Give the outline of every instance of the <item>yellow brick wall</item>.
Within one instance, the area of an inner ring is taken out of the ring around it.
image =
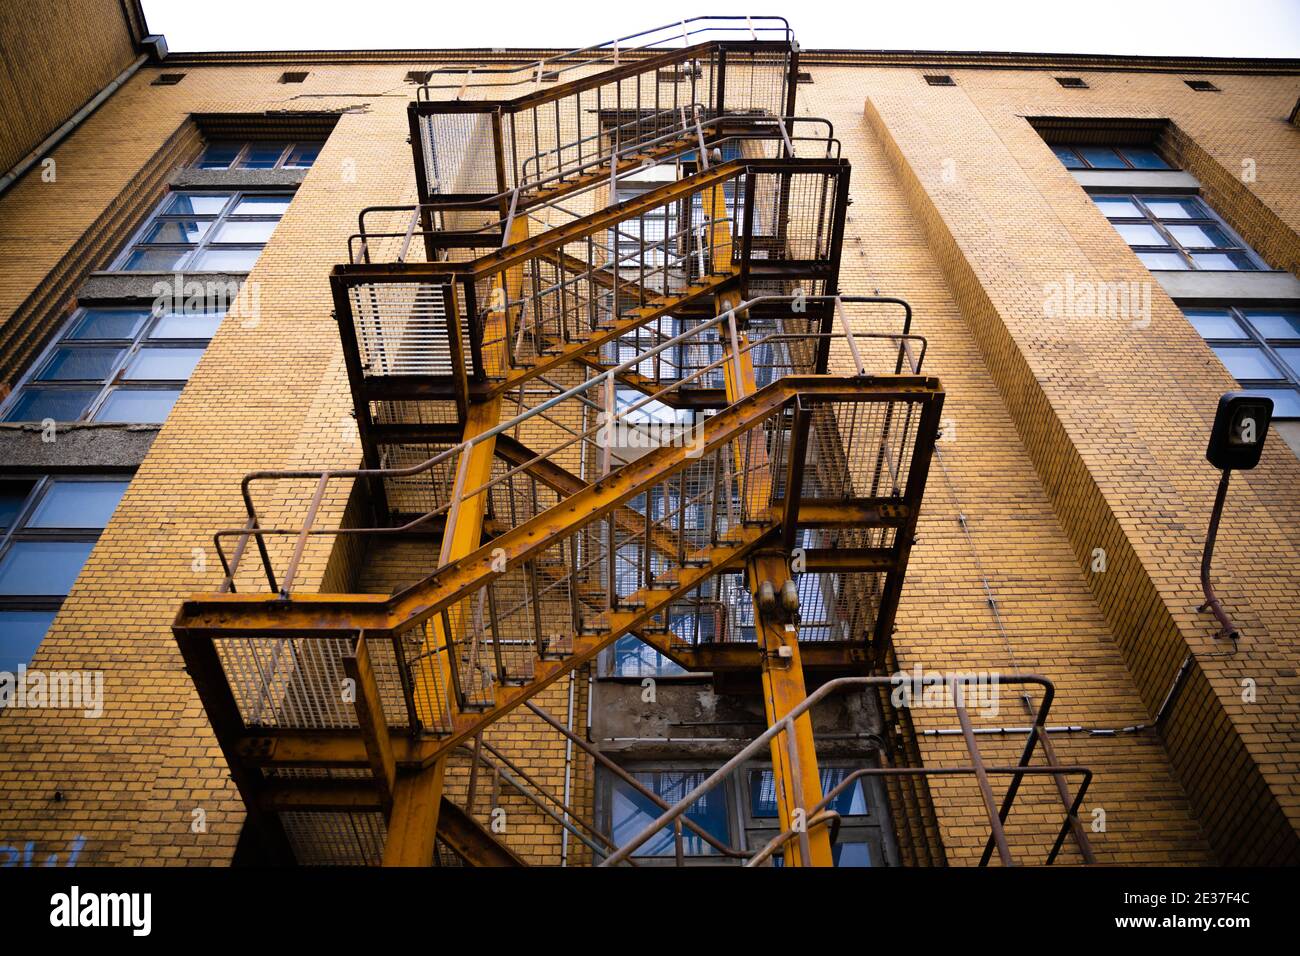
[[[1099,76],[1085,106],[1040,71],[957,71],[958,90],[928,89],[914,69],[820,66],[807,63],[817,82],[801,88],[800,112],[832,118],[854,170],[841,284],[845,290],[906,296],[930,345],[927,370],[942,377],[956,434],[933,469],[896,634],[899,666],[1041,672],[1058,684],[1052,724],[1115,727],[1148,721],[1188,642],[1212,654],[1207,620],[1196,615],[1196,559],[1215,479],[1200,459],[1216,394],[1230,382],[1171,302],[1157,301],[1148,340],[1080,325],[1041,326],[1041,285],[1064,270],[1142,280],[1144,272],[1020,115],[1165,115],[1227,169],[1234,135],[1286,154],[1270,125],[1282,99],[1295,100],[1295,78],[1222,77],[1223,97],[1190,93],[1176,75],[1132,73]],[[228,862],[243,814],[168,628],[182,598],[219,582],[210,533],[242,522],[238,480],[252,469],[357,465],[360,456],[326,278],[364,205],[410,202],[415,195],[404,107],[414,91],[401,77],[429,63],[314,64],[304,85],[277,84],[282,66],[189,67],[179,86],[149,86],[156,69],[144,70],[62,146],[69,172],[58,200],[29,179],[0,199],[0,223],[14,235],[35,234],[0,284],[0,322],[11,317],[195,112],[337,111],[336,129],[250,277],[260,290],[260,317],[232,316],[218,332],[37,655],[37,666],[104,668],[107,712],[97,722],[44,710],[0,716],[0,845],[31,841],[51,852],[84,835],[82,862]],[[1245,809],[1254,765],[1261,799],[1295,813],[1294,632],[1299,615],[1295,557],[1297,462],[1283,447],[1271,447],[1260,470],[1233,485],[1215,576],[1248,635],[1237,660],[1208,660],[1185,690],[1166,747],[1155,734],[1055,737],[1062,761],[1089,765],[1097,776],[1084,812],[1105,808],[1108,829],[1091,837],[1102,862],[1203,863],[1227,858],[1224,835],[1243,820],[1242,847],[1259,847],[1268,835],[1268,810]],[[958,777],[908,792],[909,860],[965,864],[977,859],[987,828],[974,784]],[[517,716],[488,733],[554,787],[564,776],[560,738],[532,717]],[[1009,828],[1013,846],[1035,861],[1059,825],[1059,803],[1049,784],[1027,782]],[[1268,157],[1250,191],[1295,237],[1297,172]],[[520,803],[509,842],[538,863],[558,860],[559,829]],[[310,549],[299,582],[305,591],[349,577],[349,566],[324,541]],[[275,520],[300,516],[312,489],[304,482],[264,490],[259,500]],[[1234,738],[1242,788],[1213,800],[1202,782]],[[920,736],[914,744],[928,766],[961,760],[954,738]],[[1260,703],[1229,705],[1234,681],[1248,673],[1259,681]],[[571,779],[589,811],[591,767],[576,759]],[[912,711],[918,730],[950,728],[948,712]],[[1008,738],[980,738],[989,757],[1011,759],[1018,745]],[[543,707],[565,719],[568,681],[549,689]],[[1083,559],[1104,544],[1111,568],[1095,581]],[[1004,618],[1005,639],[991,616],[980,574],[987,575]],[[339,519],[349,488],[331,494],[322,521]],[[1021,726],[1025,716],[1009,701],[995,722]],[[1252,583],[1253,554],[1270,556],[1269,575]],[[575,725],[584,724],[585,681],[577,681]],[[195,807],[207,810],[208,833],[190,832]],[[207,573],[192,571],[193,548],[207,548]],[[946,158],[955,159],[957,183],[942,181]],[[956,519],[967,516],[974,553]],[[1205,711],[1204,735],[1190,715]]]
[[[1026,608],[1026,625],[1058,630],[1043,664],[1022,652],[1020,664],[1057,678],[1060,664],[1063,722],[1115,726],[1154,714],[1189,646],[1198,664],[1164,730],[1170,761],[1139,759],[1150,739],[1069,741],[1067,753],[1103,772],[1091,805],[1107,807],[1112,829],[1095,840],[1125,861],[1150,859],[1145,848],[1117,839],[1117,801],[1106,794],[1106,782],[1175,774],[1221,862],[1296,860],[1295,741],[1285,730],[1296,714],[1295,635],[1300,577],[1295,541],[1300,464],[1283,442],[1272,441],[1258,470],[1235,480],[1215,560],[1215,580],[1245,635],[1236,653],[1213,640],[1210,617],[1197,613],[1199,558],[1217,475],[1202,458],[1218,395],[1234,384],[1181,314],[1025,121],[1025,115],[1166,118],[1175,126],[1178,158],[1207,184],[1207,196],[1275,266],[1295,269],[1296,131],[1278,122],[1300,86],[1294,77],[1215,76],[1223,94],[1194,93],[1175,75],[1088,74],[1089,91],[1062,90],[1047,73],[959,70],[956,89],[929,89],[913,71],[872,71],[862,85],[866,122],[885,153],[1010,415],[982,450],[1017,436],[1066,537],[1052,588],[1040,584],[1038,600],[1067,581],[1092,591],[1091,618],[1101,611],[1111,674],[1091,673],[1077,618]],[[1150,328],[1132,328],[1127,322],[1045,317],[1045,287],[1069,274],[1076,280],[1149,282],[1153,293]],[[1021,553],[986,562],[997,575],[1047,567],[1043,556]],[[944,412],[956,419],[959,437],[951,457],[981,453],[969,447],[968,412],[951,399]],[[1123,800],[1127,811],[1158,806],[1178,816],[1187,811],[1153,792],[1151,802]],[[1026,525],[988,522],[988,536],[1016,535],[1023,550]],[[1247,156],[1264,171],[1253,184],[1232,180]],[[1096,547],[1108,550],[1108,569],[1094,575],[1088,567]],[[1249,677],[1258,687],[1258,701],[1243,704],[1240,684]],[[1127,774],[1096,764],[1123,750]]]
[[[7,68],[0,72],[0,103],[4,104],[4,122],[0,124],[0,171],[8,171],[137,59],[131,27],[126,18],[121,0],[34,0],[30,2],[0,6],[0,58]],[[38,164],[33,175],[39,176],[42,170]]]

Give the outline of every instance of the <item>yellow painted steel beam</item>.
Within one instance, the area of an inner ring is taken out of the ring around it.
[[[779,817],[782,831],[803,830],[807,833],[808,859],[798,838],[787,844],[785,858],[788,866],[834,866],[827,827],[807,828],[809,811],[823,799],[810,713],[794,720],[792,741],[787,733],[774,736],[770,749]],[[771,610],[759,606],[759,587],[768,582],[777,594],[789,577],[787,556],[759,555],[746,560],[746,577],[754,607],[755,630],[761,653],[761,677],[765,714],[769,728],[780,721],[808,696],[795,624],[776,621]],[[747,443],[735,442],[737,474],[746,476],[743,486],[748,497],[747,514],[768,509],[775,480],[761,429],[747,432]],[[733,353],[730,335],[724,349],[728,400],[735,403],[756,393],[756,378],[750,352],[743,337],[737,336],[739,351]],[[722,299],[717,303],[720,314],[735,304]],[[800,489],[787,487],[786,495],[797,495]]]
[[[393,810],[389,822],[382,862],[384,866],[427,867],[433,864],[436,851],[437,823],[442,800],[446,759],[435,760],[430,767],[399,774],[395,789]]]
[[[530,365],[511,369],[507,372],[488,368],[488,376],[494,378],[507,377],[488,386],[488,394],[499,394],[515,389],[520,385],[561,365],[595,353],[603,346],[700,298],[730,285],[739,273],[733,272],[723,276],[709,276],[669,296],[652,296],[647,298],[647,304],[625,313],[610,325],[591,332],[583,339],[563,344],[552,354],[541,355]],[[484,342],[499,341],[490,334],[485,334]],[[491,364],[498,366],[500,359]]]
[[[354,704],[361,736],[363,740],[378,792],[378,798],[386,817],[391,814],[396,777],[396,765],[382,706],[382,701],[373,669],[366,640],[362,635],[357,641],[354,654],[343,658],[344,671],[353,682],[355,695]]]
[[[390,633],[436,614],[472,593],[493,566],[492,550],[502,548],[508,570],[553,543],[554,535],[572,527],[574,519],[590,522],[605,516],[647,485],[662,481],[691,463],[676,448],[666,447],[650,452],[568,499],[562,507],[545,511],[482,546],[463,560],[442,569],[396,595],[295,594],[287,599],[265,594],[224,593],[199,595],[182,605],[174,629],[197,636],[308,636],[329,631],[366,630],[372,637]],[[706,456],[755,427],[781,405],[798,395],[826,401],[861,399],[865,391],[877,400],[937,401],[943,396],[937,379],[908,376],[849,378],[832,376],[786,376],[707,419],[700,453]],[[833,524],[839,506],[828,503],[822,517]],[[876,512],[874,508],[864,512],[842,511],[855,517]],[[803,521],[808,513],[806,503],[800,513]]]
[[[438,828],[444,761],[440,759],[429,769],[396,784],[384,857],[385,865],[431,865],[433,836]],[[473,618],[468,598],[451,605],[447,614],[433,617],[434,653],[421,658],[421,665],[411,671],[413,685],[428,685],[415,695],[418,710],[437,706],[439,699],[454,712],[459,706],[448,698],[455,684],[451,659],[457,645],[467,641]],[[440,565],[453,564],[480,548],[490,493],[485,491],[462,498],[458,506],[454,502],[440,553]],[[456,465],[456,487],[462,495],[489,482],[495,454],[495,437],[489,437],[461,452]],[[492,294],[499,296],[502,307],[490,309],[485,325],[485,337],[510,337],[516,319],[503,304],[518,299],[524,278],[522,265],[505,271],[496,281]],[[472,442],[500,423],[501,400],[499,396],[468,406],[463,441]],[[521,216],[511,224],[511,241],[521,241],[527,237],[527,218]],[[418,713],[425,726],[438,726],[442,714]],[[414,841],[410,849],[399,845],[406,840]]]

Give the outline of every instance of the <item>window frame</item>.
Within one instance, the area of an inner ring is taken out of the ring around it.
[[[756,852],[780,832],[779,817],[753,817],[750,799],[750,781],[752,773],[772,771],[771,761],[746,761],[712,792],[725,791],[729,846]],[[866,843],[874,850],[873,867],[900,866],[888,797],[880,777],[869,775],[858,779],[870,810],[867,814],[842,818],[837,837],[837,843]],[[620,768],[634,776],[640,773],[700,773],[706,778],[719,768],[721,762],[690,759],[620,761]],[[595,803],[594,822],[598,830],[609,839],[613,839],[613,790],[622,781],[605,767],[598,767],[595,779]],[[821,771],[844,769],[849,773],[861,768],[879,766],[879,760],[864,756],[860,758],[828,758],[817,761]],[[685,854],[685,866],[737,865],[736,861],[716,853]],[[635,855],[631,858],[640,866],[674,866],[674,855]],[[784,852],[778,851],[772,855],[781,858]]]
[[[250,272],[281,221],[284,213],[273,216],[266,214],[237,214],[233,211],[247,198],[279,197],[292,202],[295,192],[281,188],[273,189],[206,188],[202,189],[174,189],[169,191],[114,258],[107,271],[135,274],[195,272],[245,275]],[[147,242],[143,239],[157,224],[171,222],[202,222],[208,227],[194,243]],[[215,238],[226,223],[231,222],[273,222],[275,226],[264,242],[217,242]],[[237,251],[256,250],[257,254],[249,268],[229,269],[194,268],[193,264],[208,250]],[[222,208],[216,214],[178,213],[168,211],[177,196],[228,196]],[[138,251],[176,251],[181,256],[168,268],[131,268],[127,264]]]
[[[11,392],[0,404],[0,421],[12,421],[9,417],[30,389],[53,391],[80,391],[93,389],[98,390],[78,418],[68,421],[85,422],[99,421],[98,415],[110,396],[118,391],[183,391],[189,379],[130,379],[125,377],[127,370],[143,349],[207,349],[211,338],[151,338],[151,334],[165,318],[175,315],[220,315],[224,320],[225,311],[208,310],[200,313],[154,311],[143,305],[92,305],[75,308],[55,338],[45,347],[20,378]],[[42,380],[40,376],[60,349],[86,349],[119,348],[120,354],[103,379]],[[91,311],[144,313],[144,318],[130,338],[71,338],[71,334],[85,317]],[[44,421],[40,419],[12,419],[13,422]],[[129,422],[125,424],[159,424],[163,422]]]
[[[1249,318],[1251,312],[1289,312],[1300,316],[1300,306],[1236,305],[1232,304],[1210,305],[1181,306],[1186,317],[1221,363],[1223,359],[1218,353],[1218,348],[1257,348],[1280,370],[1282,376],[1274,379],[1240,378],[1233,376],[1243,390],[1280,389],[1295,391],[1300,401],[1300,369],[1292,368],[1291,364],[1276,351],[1281,348],[1300,348],[1300,330],[1295,336],[1267,337],[1257,330]],[[1206,336],[1195,327],[1191,313],[1198,312],[1221,312],[1244,333],[1244,337],[1228,338],[1221,336]],[[1273,415],[1273,421],[1300,421],[1300,416]]]
[[[1123,239],[1123,233],[1117,228],[1122,225],[1146,225],[1154,228],[1169,244],[1162,246],[1142,244],[1135,245],[1124,240],[1134,254],[1142,261],[1142,254],[1174,254],[1187,264],[1185,269],[1165,270],[1147,266],[1151,271],[1188,271],[1233,272],[1273,271],[1253,249],[1233,230],[1222,219],[1197,192],[1147,193],[1143,192],[1100,190],[1088,194],[1097,209]],[[1209,226],[1218,229],[1231,241],[1230,245],[1214,247],[1188,246],[1179,241],[1168,226]],[[1147,200],[1162,201],[1192,200],[1208,215],[1174,219],[1161,219],[1148,206]],[[1250,267],[1230,270],[1206,268],[1197,262],[1195,255],[1240,254],[1250,262]],[[1097,201],[1106,199],[1126,200],[1138,210],[1139,216],[1110,216]]]
[[[615,786],[625,783],[605,767],[598,767],[595,779],[594,824],[605,837],[613,841],[613,795]],[[633,776],[643,773],[663,773],[700,774],[705,779],[719,768],[720,763],[697,760],[671,760],[637,761],[620,765],[623,770]],[[725,781],[711,792],[724,794],[727,822],[727,836],[723,842],[730,846],[737,846],[741,835],[737,829],[738,815],[735,790],[731,781]],[[728,858],[717,852],[694,854],[687,851],[684,858],[685,866],[697,865],[710,866],[729,863]],[[671,853],[667,855],[644,855],[639,852],[644,846],[631,856],[638,866],[675,866],[675,858]],[[600,853],[602,859],[608,854]]]
[[[1082,144],[1048,143],[1049,148],[1060,162],[1069,170],[1082,170],[1120,172],[1165,172],[1178,171],[1159,150],[1152,146],[1146,145],[1105,143],[1097,144]],[[1121,167],[1110,167],[1096,166],[1080,151],[1084,148],[1097,148],[1110,149],[1125,165]],[[1158,156],[1165,166],[1160,168],[1138,166],[1122,151],[1128,148],[1149,150]],[[1075,167],[1064,163],[1060,156],[1059,150],[1069,150],[1082,165]]]
[[[125,484],[123,496],[128,489],[134,474],[121,471],[89,474],[71,474],[49,473],[32,475],[20,474],[0,474],[0,480],[8,482],[33,482],[10,525],[0,530],[0,564],[10,554],[16,542],[63,542],[90,543],[92,551],[120,503],[120,498],[102,527],[67,527],[31,528],[28,524],[56,484],[82,484],[104,482],[120,482]],[[0,611],[54,611],[56,616],[68,596],[66,592],[60,595],[40,594],[0,594]],[[84,568],[84,561],[70,585],[69,592]]]
[[[296,170],[308,170],[314,167],[315,159],[309,166],[291,166],[285,165],[297,147],[308,145],[318,145],[317,156],[326,143],[326,139],[281,139],[272,137],[265,139],[251,139],[247,140],[220,138],[208,141],[205,145],[204,151],[194,163],[192,168],[223,172],[260,172],[283,169]],[[283,147],[275,165],[268,167],[246,167],[241,165],[254,147],[269,143],[282,143]],[[230,163],[223,167],[203,165],[203,159],[209,149],[216,146],[237,144],[239,148]]]

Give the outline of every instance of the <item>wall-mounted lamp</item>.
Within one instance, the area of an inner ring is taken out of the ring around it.
[[[1201,580],[1205,601],[1197,611],[1211,610],[1221,625],[1219,636],[1236,640],[1239,632],[1222,607],[1210,581],[1210,567],[1214,545],[1232,470],[1252,470],[1259,462],[1273,411],[1273,399],[1242,392],[1229,392],[1221,396],[1206,453],[1207,460],[1222,472],[1208,530],[1201,566]]]

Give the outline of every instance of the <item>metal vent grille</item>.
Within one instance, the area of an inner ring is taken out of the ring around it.
[[[349,289],[361,362],[365,376],[392,376],[411,375],[450,376],[455,371],[449,333],[448,282],[375,282],[354,286]],[[462,318],[461,329],[462,343],[471,341],[467,324]]]

